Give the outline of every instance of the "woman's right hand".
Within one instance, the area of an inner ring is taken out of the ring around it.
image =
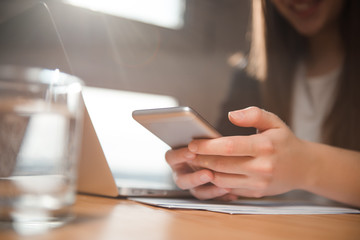
[[[237,196],[230,194],[229,195],[230,189],[226,189],[215,186],[210,182],[214,180],[214,175],[212,171],[207,169],[197,169],[191,166],[188,162],[196,158],[196,154],[189,151],[187,147],[175,150],[169,150],[166,154],[166,161],[170,166],[173,172],[173,176],[174,180],[178,187],[184,190],[189,190],[196,198],[201,199],[213,199],[215,198],[226,201],[229,201],[237,199]]]

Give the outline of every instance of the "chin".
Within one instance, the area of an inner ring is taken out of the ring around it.
[[[314,36],[320,32],[321,28],[321,25],[320,27],[316,24],[311,23],[309,24],[303,24],[300,26],[293,25],[293,26],[297,32],[301,35],[306,36],[304,37],[309,37]]]
[[[297,32],[301,35],[307,37],[311,37],[316,35],[319,31],[316,29],[296,29]]]

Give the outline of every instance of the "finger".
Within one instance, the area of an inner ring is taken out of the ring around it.
[[[218,139],[195,140],[190,143],[188,147],[189,151],[195,154],[209,155],[228,156],[257,156],[261,154],[265,154],[272,153],[274,149],[273,145],[269,138],[265,136],[257,134],[258,135],[244,136],[236,136],[217,138]]]
[[[224,195],[220,197],[215,198],[215,200],[223,201],[227,202],[234,201],[238,199],[238,196],[234,194],[229,193],[229,194]]]
[[[212,183],[218,187],[223,188],[250,188],[252,187],[248,180],[248,176],[244,175],[236,174],[228,174],[224,173],[214,172],[213,175],[214,176],[212,181],[210,182]]]
[[[188,150],[188,148],[180,148],[182,149],[172,150],[166,151],[165,158],[167,162],[170,166],[174,166],[178,164],[183,163],[195,158],[196,156],[197,155],[193,153]]]
[[[170,166],[173,172],[174,177],[175,176],[179,176],[185,174],[194,172],[193,168],[186,163],[182,163],[180,164],[175,165],[171,166]]]
[[[226,189],[217,187],[211,184],[207,185],[205,185],[190,189],[191,194],[197,198],[201,200],[204,200],[217,198],[225,195],[229,193],[230,189]]]
[[[249,177],[245,175],[236,175],[226,174],[214,172],[214,180],[211,182],[215,185],[220,188],[232,189],[242,189],[243,195],[246,191],[249,194],[245,196],[249,196],[251,193],[251,197],[260,197],[265,195],[265,194],[268,190],[270,186],[270,182],[268,178],[261,179],[257,179],[253,177]],[[240,195],[240,190],[237,193],[235,190],[231,190],[233,194]]]
[[[190,164],[200,169],[204,168],[209,169],[215,172],[230,174],[254,176],[259,176],[266,177],[274,175],[275,168],[273,163],[270,159],[258,157],[259,158],[248,157],[241,157],[206,155],[198,155],[195,159],[190,161]]]
[[[252,189],[239,188],[241,189],[232,189],[230,193],[236,196],[246,197],[251,198],[260,198],[265,196],[266,195],[262,193],[264,192],[257,191]]]
[[[274,114],[261,109],[256,107],[250,107],[245,109],[229,112],[229,120],[234,124],[238,126],[245,127],[252,127],[256,128],[261,132],[269,129],[276,128],[280,128],[286,126],[286,124],[278,117]]]
[[[210,182],[212,181],[214,177],[213,173],[209,170],[205,169],[202,169],[202,170],[194,172],[189,173],[185,173],[183,174],[179,172],[175,172],[174,176],[174,180],[177,186],[182,189],[191,189]]]
[[[190,164],[197,167],[209,169],[218,172],[232,174],[247,174],[253,172],[257,162],[251,157],[231,157],[233,156],[228,157],[212,155],[198,155],[195,159],[190,161]]]

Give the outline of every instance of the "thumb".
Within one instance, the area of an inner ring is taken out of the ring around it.
[[[261,132],[269,129],[285,127],[286,125],[279,117],[274,114],[261,109],[257,107],[250,107],[245,109],[229,112],[228,116],[230,121],[235,125],[242,127],[253,127],[257,129]]]

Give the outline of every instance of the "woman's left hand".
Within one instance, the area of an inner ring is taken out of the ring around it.
[[[280,194],[295,189],[302,189],[304,184],[309,180],[307,177],[310,167],[306,157],[305,145],[303,141],[295,137],[286,124],[273,114],[255,107],[251,107],[246,109],[235,111],[229,113],[229,118],[232,123],[238,126],[245,127],[253,127],[258,129],[258,133],[250,136],[239,136],[223,137],[215,139],[203,140],[195,140],[190,143],[188,147],[191,152],[196,154],[195,158],[188,162],[195,166],[208,169],[212,171],[214,175],[212,183],[218,187],[226,189],[231,189],[231,194],[248,197],[259,197]],[[202,192],[194,193],[197,197],[201,197]]]

